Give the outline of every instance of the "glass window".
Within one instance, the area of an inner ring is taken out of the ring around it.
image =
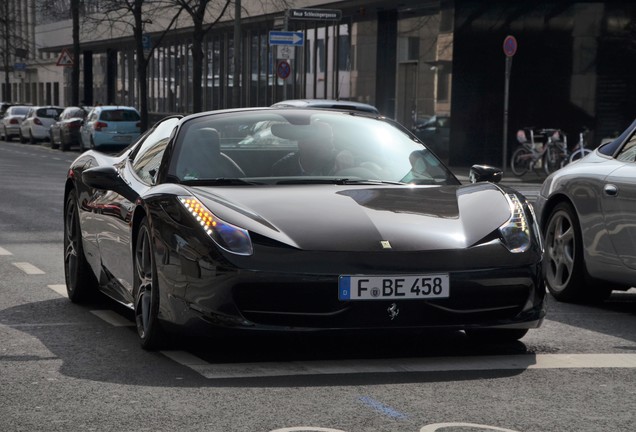
[[[636,133],[630,139],[623,147],[617,155],[615,159],[626,162],[632,162],[636,161]]]
[[[169,141],[172,132],[181,118],[173,117],[164,120],[156,125],[146,136],[141,143],[139,149],[134,156],[132,163],[133,169],[142,181],[148,184],[154,184],[156,180],[158,171],[163,157],[163,154]]]

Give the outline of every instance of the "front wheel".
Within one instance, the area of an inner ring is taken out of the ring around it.
[[[569,159],[569,163],[572,163],[581,159],[591,153],[592,153],[592,150],[584,148],[575,151],[572,153]]]
[[[563,202],[554,207],[550,215],[544,231],[545,245],[545,255],[543,268],[546,285],[549,291],[557,300],[567,302],[598,302],[606,299],[611,293],[611,288],[602,284],[590,283],[585,266],[581,230],[577,215],[573,207],[569,203]]]
[[[134,250],[133,265],[134,270],[133,281],[133,291],[135,298],[135,319],[137,331],[142,348],[149,350],[155,350],[164,347],[167,341],[166,336],[159,322],[160,291],[157,281],[157,274],[152,237],[148,222],[145,218],[140,225]]]
[[[67,295],[72,302],[78,303],[88,299],[98,291],[98,282],[85,257],[83,248],[77,202],[74,191],[71,191],[66,200],[64,212],[65,216],[64,227],[64,268],[67,291]]]
[[[544,155],[543,160],[543,167],[546,175],[548,175],[564,166],[564,160],[561,151],[557,146],[549,145]]]
[[[523,147],[520,147],[513,152],[511,159],[511,169],[514,175],[518,176],[522,176],[528,172],[530,168],[532,161],[533,156],[531,151]]]
[[[59,144],[55,142],[53,132],[50,132],[49,135],[50,142],[51,144],[51,148],[53,149],[57,149],[59,148]]]

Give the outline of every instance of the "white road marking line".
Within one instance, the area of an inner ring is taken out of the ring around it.
[[[34,275],[45,274],[45,272],[43,271],[31,264],[26,262],[18,262],[12,264],[21,270],[25,273],[29,275]]]
[[[433,372],[454,371],[507,370],[577,368],[636,368],[636,354],[551,354],[496,356],[411,358],[399,359],[366,359],[294,362],[278,362],[219,364],[212,364],[187,352],[181,351],[161,351],[164,355],[209,379],[270,377],[281,376],[374,373]]]
[[[12,255],[12,253],[5,249],[1,247],[0,248],[0,256],[7,256]]]
[[[67,293],[66,285],[62,284],[59,284],[55,285],[48,285],[48,289],[49,288],[54,291],[60,295],[64,297],[67,297],[68,294]]]
[[[135,324],[131,321],[123,317],[115,312],[111,310],[92,310],[90,312],[113,326],[117,327],[121,327],[134,326]]]

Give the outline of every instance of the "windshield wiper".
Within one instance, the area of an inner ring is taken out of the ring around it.
[[[358,184],[363,185],[376,185],[380,184],[403,185],[406,183],[395,181],[390,181],[371,179],[362,179],[340,178],[295,178],[291,179],[280,180],[275,183],[279,185],[304,184],[324,184],[347,185],[354,185]]]
[[[184,184],[198,186],[205,186],[212,185],[216,186],[235,185],[260,185],[264,183],[243,180],[245,179],[233,178],[211,178],[209,179],[199,179],[185,180],[181,182]]]

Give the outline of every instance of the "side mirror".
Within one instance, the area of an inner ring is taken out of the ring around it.
[[[118,172],[114,166],[101,166],[99,167],[89,168],[82,172],[82,181],[90,188],[109,191],[113,191],[123,196],[127,199],[134,202],[137,198],[132,188],[120,177]]]
[[[90,168],[82,172],[82,180],[88,187],[103,190],[110,190],[115,191],[123,183],[116,169],[111,166],[105,166],[101,167]]]
[[[471,183],[484,182],[488,182],[497,183],[501,181],[503,175],[503,171],[499,168],[487,165],[473,165],[470,169],[469,176],[469,180]]]

